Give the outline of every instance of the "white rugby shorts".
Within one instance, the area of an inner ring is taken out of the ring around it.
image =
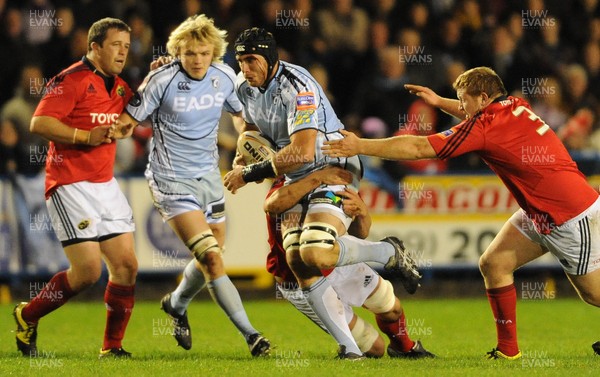
[[[379,282],[380,275],[365,263],[358,263],[358,264],[336,267],[326,278],[334,289],[343,304],[346,320],[349,323],[353,316],[352,307],[361,307],[369,296],[374,292]],[[326,331],[324,327],[306,300],[305,294],[301,289],[297,288],[297,282],[290,286],[289,283],[277,284],[277,288],[287,300],[291,302],[297,309]]]
[[[560,262],[565,272],[572,275],[584,275],[600,268],[600,198],[584,211],[584,212],[561,225],[553,227],[550,234],[540,234],[531,220],[522,209],[514,213],[509,220],[522,234],[530,240],[548,249]]]
[[[155,205],[165,222],[176,216],[184,213],[196,210],[203,211],[208,224],[214,224],[224,222],[226,218],[225,213],[225,203],[223,185],[220,172],[217,169],[206,174],[200,178],[172,178],[155,175],[151,171],[147,170],[145,174]]]
[[[132,210],[125,196],[122,192],[115,177],[109,181],[100,183],[94,183],[86,181],[60,186],[46,201],[47,206],[53,228],[58,238],[64,246],[84,241],[102,241],[118,234],[133,232],[135,228]]]
[[[328,185],[317,188],[301,201],[286,211],[282,216],[284,219],[285,217],[294,218],[294,216],[285,214],[298,213],[302,214],[321,213],[328,213],[340,219],[347,230],[352,222],[354,220],[344,213],[342,206],[343,202],[341,198],[333,194],[339,191],[344,191],[346,186],[342,185]],[[342,233],[337,236],[343,235]]]

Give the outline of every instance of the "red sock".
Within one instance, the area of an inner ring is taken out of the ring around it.
[[[31,323],[37,323],[39,319],[51,312],[64,305],[67,301],[78,293],[73,291],[69,284],[66,271],[61,271],[53,276],[51,279],[43,288],[22,310],[22,316],[25,321]]]
[[[379,329],[387,335],[393,348],[399,351],[403,352],[407,352],[411,350],[415,343],[410,338],[407,331],[406,326],[406,321],[405,317],[404,312],[402,312],[399,319],[393,322],[385,322],[379,317],[381,316],[376,316],[376,319]]]
[[[494,317],[496,324],[498,342],[496,348],[509,357],[516,355],[519,351],[517,340],[516,313],[516,289],[513,283],[504,287],[490,289],[486,289],[488,298]]]
[[[103,346],[103,350],[114,348],[121,348],[124,335],[127,325],[131,315],[134,304],[134,285],[128,286],[118,285],[109,281],[106,289],[104,298],[107,309],[107,318]]]

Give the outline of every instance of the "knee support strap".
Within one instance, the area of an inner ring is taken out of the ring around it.
[[[196,259],[200,262],[206,253],[213,252],[221,254],[221,250],[216,239],[210,230],[205,232],[198,234],[187,241],[186,245],[192,253]]]
[[[382,278],[381,277],[379,287],[374,291],[370,297],[366,299],[363,305],[369,310],[375,314],[379,314],[388,312],[393,309],[395,303],[396,297],[395,297],[392,284],[388,281]]]
[[[295,251],[299,250],[300,246],[300,241],[301,227],[293,227],[286,230],[283,235],[283,247],[286,252],[291,251]]]
[[[364,353],[370,350],[373,345],[379,336],[378,331],[370,324],[366,322],[361,318],[357,316],[355,324],[351,331],[351,333],[357,344],[360,350]]]
[[[300,237],[300,250],[302,250],[311,247],[317,247],[330,250],[333,249],[337,235],[337,231],[335,227],[327,223],[319,222],[313,222],[305,225],[302,229],[302,233]]]

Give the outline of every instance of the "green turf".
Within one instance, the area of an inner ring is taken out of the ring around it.
[[[485,360],[481,355],[495,345],[495,331],[486,299],[420,300],[407,299],[404,303],[410,332],[439,358],[413,361],[385,358],[354,362],[334,360],[336,343],[283,301],[250,301],[245,304],[251,320],[276,346],[269,358],[252,359],[241,336],[211,301],[193,303],[189,310],[194,339],[193,349],[187,352],[177,346],[169,333],[169,325],[157,302],[137,302],[124,343],[124,348],[133,353],[132,360],[97,360],[104,326],[105,314],[102,302],[72,302],[41,321],[38,336],[38,347],[44,357],[30,360],[19,356],[16,350],[13,331],[12,306],[0,306],[0,376],[125,376],[359,376],[569,376],[598,375],[600,356],[593,355],[590,345],[600,338],[600,311],[575,299],[519,300],[519,336],[524,358],[514,362]],[[373,322],[373,316],[361,309],[358,313]]]

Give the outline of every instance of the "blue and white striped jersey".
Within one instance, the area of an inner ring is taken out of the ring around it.
[[[325,165],[335,165],[340,166],[354,173],[357,177],[361,177],[361,169],[359,160],[357,156],[349,158],[332,158],[324,155],[321,148],[325,140],[339,139],[343,138],[339,130],[345,128],[334,111],[322,88],[307,70],[297,65],[279,61],[279,67],[275,76],[264,90],[249,85],[240,71],[236,83],[236,92],[244,107],[243,114],[246,122],[256,125],[262,133],[271,138],[277,144],[278,150],[290,144],[290,135],[305,129],[314,129],[318,130],[315,149],[315,158],[313,163],[307,164],[293,172],[287,174],[287,178],[292,181],[303,177]]]
[[[142,121],[150,116],[153,130],[153,136],[150,146],[149,163],[147,168],[155,174],[175,178],[199,178],[208,172],[218,168],[217,134],[219,121],[223,108],[230,113],[236,113],[242,111],[242,106],[234,92],[235,73],[231,67],[220,63],[212,63],[202,80],[193,79],[184,71],[179,60],[175,61],[151,72],[140,86],[136,94],[127,105],[126,110],[136,121]]]

